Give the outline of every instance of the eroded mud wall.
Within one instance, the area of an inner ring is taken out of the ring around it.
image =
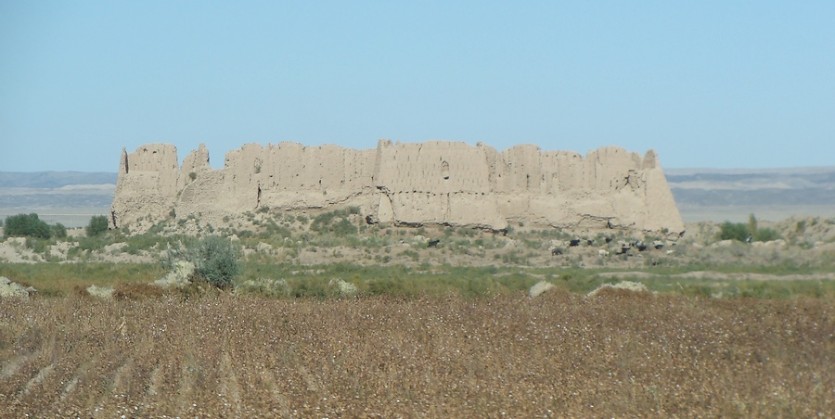
[[[202,145],[185,158],[181,168],[177,163],[176,147],[158,144],[142,146],[134,152],[122,154],[112,221],[114,226],[158,221],[163,218],[195,215],[216,220],[226,215],[255,210],[262,207],[289,210],[322,209],[358,206],[364,214],[382,222],[404,225],[438,224],[503,229],[512,223],[561,228],[605,229],[610,228],[677,232],[683,230],[683,224],[655,153],[651,150],[644,157],[617,147],[600,148],[585,155],[562,151],[543,151],[533,145],[519,145],[501,152],[480,143],[475,147],[459,142],[432,141],[423,143],[396,143],[382,139],[373,150],[354,150],[332,145],[310,147],[288,142],[272,145],[248,144],[226,154],[223,169],[211,170],[208,150]]]

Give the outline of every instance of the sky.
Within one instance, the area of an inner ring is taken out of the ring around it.
[[[447,140],[484,143],[502,150],[517,144],[535,144],[545,150],[589,151],[612,144],[640,153],[654,148],[663,167],[745,168],[835,166],[835,1],[467,1],[44,1],[0,0],[0,171],[78,170],[116,172],[122,147],[131,152],[144,143],[176,144],[181,159],[202,142],[208,146],[213,167],[221,167],[224,154],[246,143],[299,142],[306,145],[334,144],[361,149],[375,148],[379,138],[405,142]]]

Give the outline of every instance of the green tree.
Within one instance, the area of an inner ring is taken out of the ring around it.
[[[86,228],[86,233],[88,237],[92,237],[97,236],[107,231],[108,227],[108,222],[106,216],[100,215],[91,217],[91,218]]]
[[[8,237],[32,237],[36,238],[49,239],[51,235],[51,230],[49,225],[40,219],[35,212],[30,214],[20,214],[12,216],[8,216],[5,221],[4,235]]]

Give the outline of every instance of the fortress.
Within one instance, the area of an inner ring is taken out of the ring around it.
[[[132,153],[122,152],[110,222],[112,227],[131,226],[132,231],[141,231],[162,220],[193,215],[219,226],[224,217],[268,207],[272,211],[311,211],[358,207],[368,222],[410,226],[445,225],[501,230],[522,225],[526,228],[556,228],[570,230],[618,229],[671,234],[683,232],[685,228],[655,153],[651,149],[643,157],[617,147],[600,148],[583,156],[574,152],[544,151],[533,145],[519,145],[500,152],[483,144],[473,146],[460,142],[395,143],[382,139],[374,150],[354,150],[332,145],[309,146],[285,142],[275,145],[248,144],[227,154],[223,169],[212,170],[207,149],[203,145],[186,156],[180,167],[176,147],[165,144],[145,144]]]

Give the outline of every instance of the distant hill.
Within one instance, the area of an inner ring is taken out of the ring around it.
[[[752,213],[760,217],[774,220],[796,215],[804,215],[831,217],[835,216],[835,167],[817,167],[811,168],[760,169],[666,169],[666,176],[682,216],[688,222],[706,220],[720,221],[725,220],[738,221],[745,218]]]
[[[35,212],[39,214],[41,218],[51,223],[59,222],[69,227],[85,226],[92,215],[108,214],[115,190],[116,173],[104,172],[0,172],[0,219],[10,215]]]
[[[115,185],[117,178],[116,172],[88,172],[66,171],[30,172],[4,172],[0,171],[0,188],[58,188],[70,185],[92,185],[111,184]]]

